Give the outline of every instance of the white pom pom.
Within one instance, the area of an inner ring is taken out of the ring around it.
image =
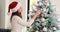
[[[38,32],[40,31],[35,31]]]
[[[47,31],[47,28],[45,27],[44,26],[43,31]]]
[[[41,21],[44,22],[45,20],[45,18],[41,18]]]
[[[36,6],[33,6],[33,10],[36,11],[37,11]]]
[[[56,31],[58,29],[56,27],[52,27],[54,28],[52,29]]]
[[[43,8],[43,12],[47,11],[47,9],[45,8]]]
[[[42,5],[44,4],[41,2],[39,2],[40,7]]]

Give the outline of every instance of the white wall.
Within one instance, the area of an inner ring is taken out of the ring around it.
[[[5,0],[0,0],[0,28],[5,28]]]

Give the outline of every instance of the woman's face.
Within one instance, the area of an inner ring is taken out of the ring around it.
[[[18,10],[18,13],[21,13],[23,9],[22,8],[21,6]]]

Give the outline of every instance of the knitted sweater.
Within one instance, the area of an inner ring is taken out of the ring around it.
[[[29,26],[35,21],[32,19],[27,22],[23,21],[23,19],[18,16],[14,15],[16,16],[13,16],[11,24],[12,29],[11,27],[11,32],[22,32],[24,28],[24,27]]]

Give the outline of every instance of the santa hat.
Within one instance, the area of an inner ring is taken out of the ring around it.
[[[20,7],[21,6],[20,2],[16,1],[12,2],[11,2],[8,7],[8,13],[9,15],[12,11],[12,13],[17,11]]]

